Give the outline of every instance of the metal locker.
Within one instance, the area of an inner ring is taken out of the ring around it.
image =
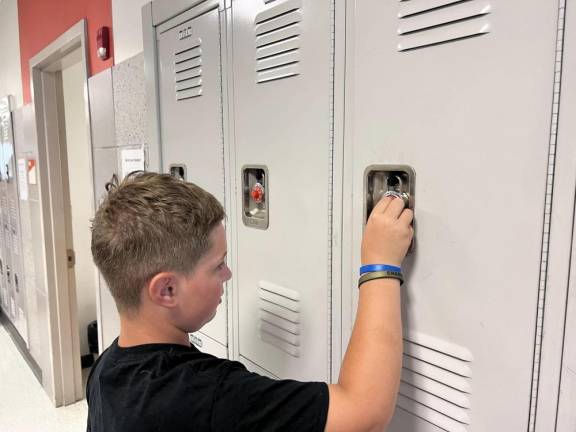
[[[25,286],[23,281],[22,260],[22,247],[20,233],[20,223],[19,200],[16,170],[16,160],[10,99],[6,97],[0,100],[1,139],[3,148],[3,155],[5,183],[5,201],[3,218],[4,228],[4,238],[6,246],[6,280],[8,291],[8,307],[11,320],[25,341],[27,341],[26,308]]]
[[[8,97],[2,97],[0,100],[0,141],[2,148],[2,166],[0,167],[2,174],[2,179],[0,193],[0,205],[2,213],[2,223],[3,241],[2,245],[3,251],[4,283],[5,295],[3,299],[6,314],[13,323],[15,322],[16,312],[16,308],[15,295],[13,283],[13,274],[12,249],[13,239],[11,227],[11,214],[14,210],[13,203],[11,196],[11,184],[14,180],[12,167],[13,151],[10,126],[11,117],[10,110],[10,102]]]
[[[292,0],[269,2],[258,0],[236,0],[232,6],[233,72],[234,82],[234,133],[236,193],[239,213],[237,217],[235,286],[238,305],[239,356],[246,365],[280,378],[289,377],[304,380],[330,380],[330,313],[331,281],[330,277],[331,133],[332,60],[331,33],[333,26],[329,0]]]
[[[198,185],[211,193],[225,206],[223,122],[222,117],[221,34],[219,2],[212,2],[212,7],[203,9],[195,14],[193,9],[187,12],[190,18],[183,18],[184,13],[156,27],[158,70],[158,79],[161,155],[163,171]],[[200,333],[190,337],[193,342],[212,354],[227,357],[227,300],[225,295],[214,319],[204,327]]]
[[[35,297],[29,291],[29,282],[27,279],[27,273],[30,269],[31,263],[29,254],[27,254],[24,231],[26,222],[25,217],[29,208],[28,205],[29,196],[28,173],[28,166],[27,157],[22,151],[26,146],[23,126],[21,112],[14,110],[12,113],[12,130],[14,158],[14,168],[15,178],[13,184],[13,191],[17,204],[16,208],[17,212],[15,224],[17,234],[15,242],[19,245],[14,250],[15,277],[14,282],[17,293],[16,307],[18,308],[18,331],[28,347],[30,342],[29,327],[29,312],[32,305],[30,296]]]
[[[360,243],[368,204],[388,186],[389,172],[405,172],[393,166],[402,165],[413,168],[416,242],[403,267],[407,280],[403,287],[404,361],[396,414],[389,431],[527,431],[533,379],[533,367],[542,245],[547,185],[548,148],[553,90],[557,2],[424,0],[387,2],[370,0],[349,3],[346,77],[351,97],[347,103],[345,171],[350,178],[350,218],[344,217],[344,233],[352,232],[351,246],[344,253],[344,287],[354,287],[358,276]],[[357,289],[348,291],[348,338],[357,301]]]

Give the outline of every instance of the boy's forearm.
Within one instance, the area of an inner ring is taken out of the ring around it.
[[[402,330],[400,301],[400,283],[393,279],[377,279],[363,284],[360,289],[357,315],[351,339],[340,371],[339,385],[352,397],[365,406],[366,414],[372,416],[381,424],[387,423],[392,416],[399,384],[402,359]]]

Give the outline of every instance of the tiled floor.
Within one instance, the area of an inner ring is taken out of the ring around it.
[[[5,432],[80,432],[86,430],[86,422],[87,408],[85,400],[69,406],[60,408],[54,408],[51,402],[24,360],[4,328],[0,324],[0,431]]]

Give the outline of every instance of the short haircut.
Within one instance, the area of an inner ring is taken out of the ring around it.
[[[106,186],[107,195],[99,207],[92,222],[92,237],[91,248],[94,261],[107,283],[120,312],[134,312],[139,308],[142,288],[159,272],[168,271],[190,274],[198,262],[211,247],[209,236],[213,230],[225,217],[224,209],[215,197],[196,185],[179,180],[169,175],[140,171],[129,174],[119,185],[115,176]]]

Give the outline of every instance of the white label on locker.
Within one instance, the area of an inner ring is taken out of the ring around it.
[[[144,153],[143,149],[124,149],[121,153],[122,177],[126,176],[132,172],[142,170],[144,170]]]
[[[181,40],[192,36],[192,28],[190,27],[188,27],[184,29],[179,31],[178,34],[178,39]]]
[[[24,159],[18,159],[18,179],[20,196],[20,200],[28,200],[28,186],[27,165],[27,161]]]

